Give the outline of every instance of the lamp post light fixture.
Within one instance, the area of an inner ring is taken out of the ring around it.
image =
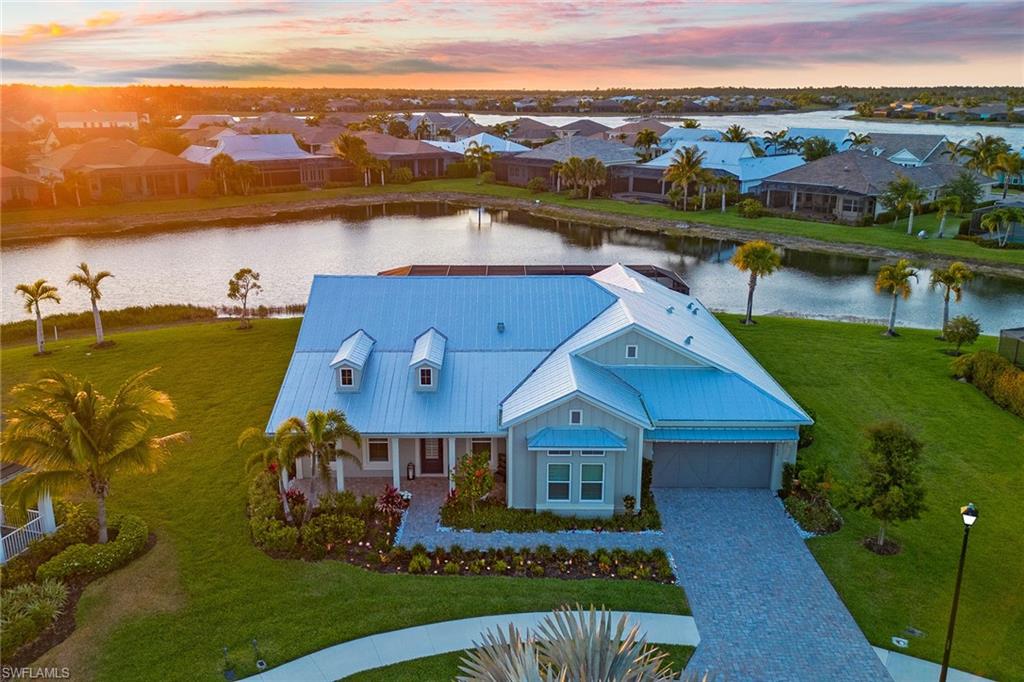
[[[973,503],[969,504],[961,508],[961,514],[964,526],[964,532],[951,612],[945,645],[939,682],[946,682],[949,668],[949,663],[959,599],[964,566],[970,530],[977,520],[979,512]]]

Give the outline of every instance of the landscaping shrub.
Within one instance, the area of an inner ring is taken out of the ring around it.
[[[1019,416],[1024,418],[1024,372],[1015,366],[1005,357],[990,351],[978,351],[971,354],[960,356],[953,361],[953,372],[956,377],[965,379],[970,382],[1000,406]]]
[[[260,548],[266,551],[273,552],[290,553],[294,551],[298,542],[299,530],[275,518],[261,517],[252,517],[250,521],[250,528],[254,543]]]
[[[476,165],[465,162],[455,162],[449,164],[446,169],[445,172],[446,177],[455,179],[460,178],[470,178],[476,176]]]
[[[496,174],[492,171],[486,171],[480,175],[480,184],[494,184],[496,181]]]
[[[490,468],[490,453],[485,451],[478,453],[467,453],[460,458],[452,475],[454,487],[446,504],[464,507],[468,506],[470,513],[474,513],[481,499],[492,491],[495,476]]]
[[[783,500],[786,509],[804,531],[821,534],[838,531],[842,524],[842,519],[838,512],[829,504],[817,504],[810,500],[797,495],[790,495]]]
[[[321,559],[336,545],[344,543],[349,544],[360,541],[365,533],[366,527],[362,520],[348,515],[319,514],[303,525],[300,533],[303,548],[312,558]]]
[[[548,187],[547,181],[541,177],[534,177],[529,180],[526,187],[531,193],[541,193],[547,191]]]
[[[112,516],[108,525],[111,530],[116,532],[116,538],[105,544],[89,544],[81,543],[72,545],[39,567],[36,573],[37,582],[52,579],[65,581],[77,577],[90,578],[104,575],[126,564],[142,552],[148,540],[149,527],[140,517],[130,514]]]
[[[295,184],[293,185],[254,187],[250,190],[250,194],[267,194],[278,193],[301,192],[308,191],[309,189],[306,185],[300,184]]]
[[[444,564],[443,571],[446,574],[451,575],[455,575],[460,573],[460,567],[456,562],[449,561]]]
[[[424,553],[414,553],[408,564],[408,572],[414,574],[425,573],[430,570],[432,564],[430,558]]]
[[[346,490],[341,492],[334,491],[320,495],[319,498],[318,510],[321,514],[344,515],[358,515],[359,511],[359,502],[357,497],[350,491]]]
[[[3,590],[0,600],[0,657],[7,661],[22,646],[35,638],[61,614],[68,598],[68,587],[57,580],[48,580],[39,584],[29,583]]]
[[[58,516],[62,516],[61,525],[56,531],[31,541],[25,551],[9,560],[0,570],[0,584],[7,588],[33,581],[39,567],[72,545],[83,543],[95,542],[97,538],[98,526],[96,519],[84,513],[79,505],[66,505],[62,514],[57,508]]]
[[[211,198],[217,195],[218,191],[217,184],[212,180],[208,179],[204,179],[197,184],[196,189],[196,195],[200,198]]]
[[[106,205],[115,205],[121,203],[124,198],[122,190],[115,187],[108,187],[103,189],[100,196],[100,202]]]
[[[737,210],[740,216],[750,219],[754,219],[762,217],[765,213],[764,207],[760,201],[748,198],[741,201],[737,206]]]
[[[399,167],[390,172],[390,180],[392,184],[409,184],[413,181],[414,177],[411,169],[404,167]]]
[[[277,474],[269,471],[263,471],[256,475],[250,482],[248,492],[248,511],[251,518],[268,518],[283,519],[283,512],[278,487]]]

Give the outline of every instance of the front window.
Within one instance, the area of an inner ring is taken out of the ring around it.
[[[569,501],[570,481],[571,464],[548,464],[547,497],[548,501]]]
[[[372,463],[385,463],[389,461],[389,448],[388,439],[383,438],[377,439],[369,439],[368,444],[368,461]]]
[[[548,450],[548,456],[571,456],[571,450]]]
[[[491,439],[483,439],[473,438],[471,444],[471,449],[473,454],[490,453],[491,447]]]
[[[354,383],[353,370],[349,368],[341,368],[340,371],[340,382],[342,386],[353,386]]]
[[[419,371],[419,382],[421,386],[432,386],[432,370],[429,368],[421,368]]]
[[[604,456],[605,452],[602,450],[582,450],[581,453],[582,456]]]
[[[604,464],[581,464],[581,470],[580,497],[581,501],[603,501],[604,474]]]
[[[843,199],[843,205],[842,210],[845,212],[860,212],[860,201],[855,199]]]
[[[570,417],[569,422],[573,425],[579,425],[583,423],[582,410],[570,410]]]

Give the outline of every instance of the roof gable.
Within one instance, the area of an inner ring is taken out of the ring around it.
[[[409,363],[410,367],[422,364],[428,364],[438,369],[442,368],[447,338],[433,327],[432,327],[416,338]]]
[[[365,364],[375,343],[374,339],[363,330],[361,328],[344,340],[329,365],[335,368],[341,365],[349,366],[360,370]]]

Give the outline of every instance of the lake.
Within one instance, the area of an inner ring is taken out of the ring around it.
[[[466,210],[434,202],[344,208],[322,218],[244,226],[221,227],[90,237],[71,237],[2,247],[2,320],[9,321],[28,317],[13,290],[16,284],[43,278],[59,285],[64,303],[47,307],[44,313],[88,310],[88,296],[63,284],[79,262],[87,261],[94,270],[108,269],[116,276],[104,283],[102,306],[110,308],[159,303],[191,303],[209,306],[226,304],[227,281],[237,268],[248,265],[261,273],[265,291],[254,302],[272,306],[305,302],[313,273],[369,274],[405,264],[609,264],[615,262],[658,265],[677,271],[690,285],[693,294],[712,309],[743,312],[747,277],[727,262],[737,246],[734,242],[696,237],[671,237],[630,229],[611,230],[575,223],[537,218],[523,212]],[[888,313],[889,298],[874,294],[873,281],[881,260],[785,250],[783,270],[760,282],[755,297],[755,313],[834,319],[883,319]],[[980,276],[969,287],[961,304],[953,304],[953,313],[977,315],[987,333],[1024,324],[1024,280]],[[941,296],[927,287],[930,272],[923,269],[911,299],[899,302],[899,320],[902,325],[937,328],[941,317]]]

